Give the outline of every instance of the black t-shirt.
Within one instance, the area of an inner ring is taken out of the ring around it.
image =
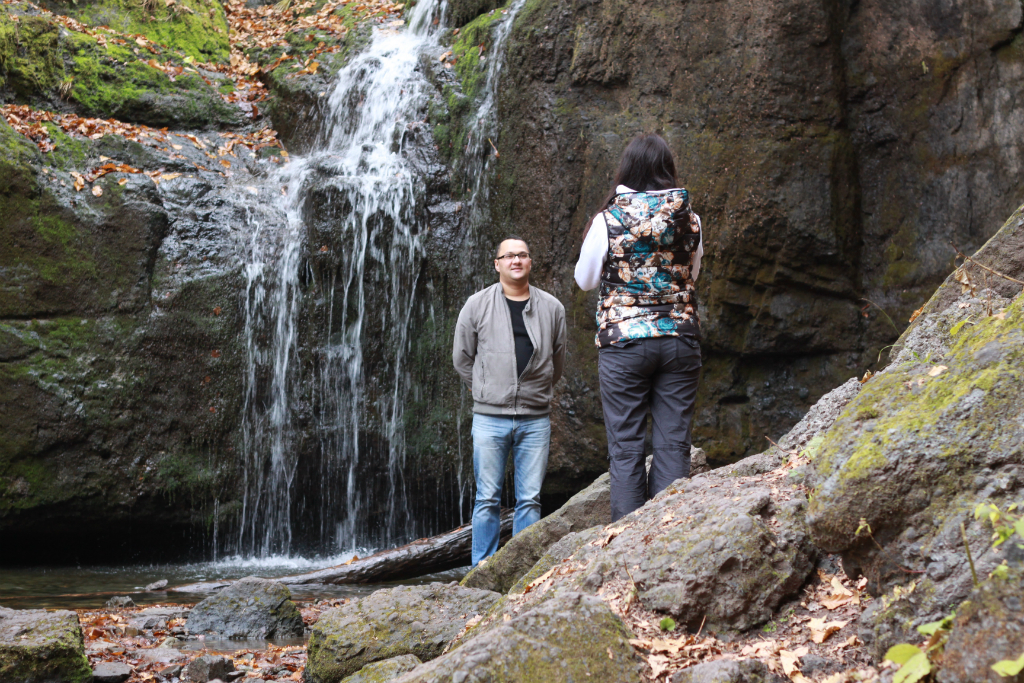
[[[517,366],[517,376],[521,377],[533,353],[534,348],[526,329],[523,317],[523,312],[529,300],[517,301],[506,298],[511,316]]]

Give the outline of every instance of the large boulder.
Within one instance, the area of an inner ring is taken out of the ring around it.
[[[433,683],[501,681],[508,683],[538,683],[550,681],[600,681],[629,683],[641,681],[640,664],[629,641],[631,634],[603,601],[596,597],[574,593],[563,593],[557,597],[476,634],[451,652],[420,667],[397,679],[396,683]]]
[[[68,611],[16,610],[0,607],[0,681],[15,683],[86,683],[92,679],[93,673],[85,654],[83,636],[76,612]]]
[[[865,383],[821,443],[813,464],[813,492],[808,517],[813,539],[823,550],[841,553],[845,570],[850,576],[865,575],[872,594],[893,594],[871,604],[861,619],[861,635],[879,656],[892,644],[917,640],[916,625],[942,618],[967,597],[974,585],[965,545],[969,546],[977,575],[984,576],[1005,560],[1011,568],[1022,566],[1024,555],[1012,542],[992,547],[990,525],[973,514],[980,504],[994,504],[1002,509],[1019,500],[1024,484],[1019,473],[1024,460],[1024,404],[1020,399],[1019,380],[1024,372],[1024,302],[1019,286],[988,275],[989,290],[978,290],[986,275],[976,266],[970,266],[972,282],[962,286],[952,274],[897,344],[894,363]],[[1023,217],[1019,210],[975,258],[984,263],[1000,254],[999,265],[1021,279],[1020,246]]]
[[[276,638],[301,636],[305,630],[301,614],[291,598],[291,593],[287,586],[277,581],[256,577],[247,577],[235,582],[215,595],[201,601],[189,613],[185,628],[192,634],[213,634],[225,638]]]
[[[487,612],[500,597],[497,593],[450,584],[433,583],[428,585],[398,587],[379,590],[364,598],[325,612],[313,627],[308,646],[308,659],[305,671],[307,679],[313,683],[335,683],[356,672],[369,663],[408,654],[414,655],[425,661],[439,656],[445,647],[473,617]]]
[[[1007,570],[991,577],[972,591],[967,601],[960,606],[944,651],[941,668],[937,676],[938,683],[1016,683],[1024,679],[1024,675],[1010,678],[1002,677],[990,668],[1000,660],[1015,660],[1024,655],[1024,572],[1017,570]]]

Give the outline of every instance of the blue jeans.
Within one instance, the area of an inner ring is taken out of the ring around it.
[[[550,443],[550,416],[499,416],[474,414],[472,430],[474,451],[474,471],[476,483],[476,497],[472,520],[472,562],[474,566],[498,550],[500,530],[500,499],[509,452],[513,456],[515,495],[516,500],[512,534],[518,533],[540,519],[540,492],[547,465]]]

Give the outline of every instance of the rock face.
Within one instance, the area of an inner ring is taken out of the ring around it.
[[[306,672],[307,680],[317,683],[335,683],[373,662],[411,653],[423,661],[436,658],[470,619],[487,611],[501,596],[492,592],[449,584],[433,583],[425,586],[404,586],[376,591],[363,599],[325,612],[312,628]]]
[[[937,677],[938,683],[1005,683],[1015,679],[999,676],[990,666],[1001,660],[1017,660],[1024,652],[1024,572],[1010,569],[1001,576],[993,576],[971,592],[967,601],[958,608],[952,632],[944,650],[941,669]]]
[[[386,683],[395,679],[423,663],[416,655],[403,655],[366,665],[356,673],[343,679],[342,683]]]
[[[622,623],[599,598],[577,593],[565,593],[515,617],[471,636],[458,648],[396,679],[396,683],[437,683],[453,681],[506,681],[510,683],[530,683],[544,681],[576,681],[591,680],[630,683],[640,681],[640,665],[629,643],[630,634]]]
[[[70,611],[14,610],[0,607],[0,680],[24,683],[86,683],[91,680],[93,674],[85,655],[83,637],[76,613]]]
[[[882,1],[778,0],[752,5],[726,0],[707,0],[681,8],[670,0],[571,2],[567,0],[538,0],[525,4],[514,21],[499,97],[500,130],[489,221],[474,243],[488,246],[514,231],[533,244],[535,281],[567,304],[572,359],[556,400],[553,437],[556,451],[602,454],[593,321],[595,294],[583,295],[572,284],[571,272],[588,218],[599,209],[624,145],[639,130],[662,132],[677,155],[680,182],[688,187],[705,226],[705,266],[698,283],[706,356],[694,436],[719,465],[765,448],[764,433],[777,439],[825,392],[876,363],[880,350],[893,342],[903,324],[948,272],[951,239],[969,253],[986,240],[1024,194],[1019,166],[1024,127],[1007,104],[1021,91],[1022,57],[1012,45],[1021,28],[1021,10],[1016,0],[997,0],[982,14],[971,0],[950,1],[923,26],[917,8]],[[489,2],[450,3],[456,25],[475,26],[486,19]],[[466,271],[486,273],[487,249],[480,249]],[[435,122],[448,135],[455,124],[447,119]],[[579,454],[579,468],[597,465]]]
[[[291,598],[291,592],[285,585],[275,581],[256,577],[248,577],[237,581],[215,595],[201,601],[190,612],[185,626],[191,634],[210,633],[226,638],[251,638],[255,639],[294,637],[303,635],[304,626],[301,614]]]

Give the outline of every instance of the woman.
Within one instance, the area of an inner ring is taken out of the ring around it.
[[[612,522],[633,511],[677,479],[689,476],[691,425],[701,364],[699,339],[701,335],[694,284],[698,276],[703,252],[700,219],[690,208],[687,190],[677,187],[675,162],[667,144],[659,135],[651,134],[636,136],[626,148],[602,211],[592,217],[575,271],[575,280],[584,291],[601,286],[597,315],[600,381],[610,460]],[[649,474],[645,471],[645,441],[648,409],[653,419],[653,459]]]

